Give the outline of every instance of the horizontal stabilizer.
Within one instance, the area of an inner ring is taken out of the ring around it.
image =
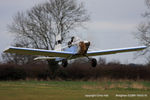
[[[49,60],[56,59],[56,57],[38,57],[34,58],[34,60]]]

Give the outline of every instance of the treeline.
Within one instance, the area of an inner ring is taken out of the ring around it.
[[[150,80],[150,66],[148,65],[144,65],[126,64],[122,64],[114,62],[108,63],[102,63],[98,64],[96,68],[92,68],[89,63],[83,63],[76,62],[69,64],[69,66],[67,68],[59,67],[55,74],[55,79],[58,80],[88,80],[107,79],[113,79],[117,80],[119,79],[136,80]],[[0,67],[0,80],[27,80],[29,79],[34,80],[32,79],[41,80],[49,80],[50,75],[48,66],[45,64],[37,64],[21,65],[5,64],[1,64]]]

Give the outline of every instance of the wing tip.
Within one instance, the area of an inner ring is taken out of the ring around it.
[[[8,53],[10,48],[12,48],[12,46],[10,46],[6,47],[3,51],[4,53]]]
[[[149,47],[146,46],[141,46],[138,48],[145,49]]]

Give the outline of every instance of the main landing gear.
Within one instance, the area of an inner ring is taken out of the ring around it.
[[[94,58],[89,58],[89,57],[85,55],[89,60],[89,62],[90,62],[92,67],[96,67],[97,65],[97,60]]]
[[[97,60],[94,58],[87,58],[89,59],[89,63],[90,62],[92,67],[96,67],[97,65]],[[67,59],[63,59],[62,61],[62,65],[65,69],[67,67],[68,63]]]
[[[95,58],[91,58],[90,61],[92,67],[96,67],[97,64],[97,60]]]
[[[67,59],[63,59],[62,61],[62,65],[65,69],[67,67],[68,63]]]

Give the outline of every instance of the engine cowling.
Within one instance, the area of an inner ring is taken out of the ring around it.
[[[82,54],[86,54],[90,45],[90,42],[88,41],[80,41],[79,44],[79,49],[78,53],[84,55]]]

